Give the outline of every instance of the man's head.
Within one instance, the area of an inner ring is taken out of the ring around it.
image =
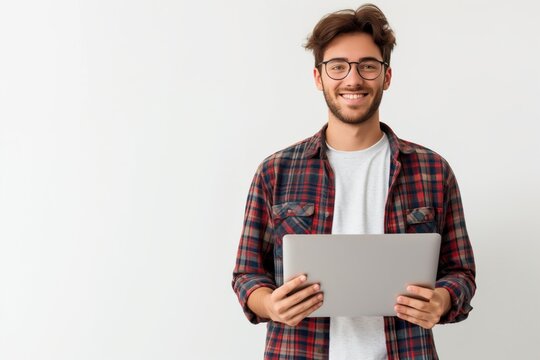
[[[359,124],[371,119],[378,119],[378,109],[382,96],[382,92],[389,87],[391,78],[390,59],[391,53],[395,43],[395,37],[384,15],[379,8],[371,4],[366,4],[356,10],[344,10],[329,14],[319,21],[315,27],[305,47],[313,51],[315,59],[314,75],[317,86],[323,92],[331,114],[337,119],[350,124]]]

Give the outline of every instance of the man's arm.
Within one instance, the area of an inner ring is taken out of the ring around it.
[[[257,169],[250,187],[246,205],[243,228],[239,243],[235,267],[233,273],[232,287],[236,294],[248,320],[253,323],[268,321],[267,317],[259,315],[248,306],[248,300],[257,289],[267,289],[271,291],[277,287],[275,283],[274,272],[273,245],[272,239],[273,231],[270,215],[271,197],[264,179],[264,163]]]
[[[442,237],[437,281],[435,287],[446,289],[450,296],[450,310],[441,317],[440,323],[449,323],[462,321],[467,318],[469,313],[472,309],[471,301],[476,289],[475,277],[476,271],[473,251],[466,227],[461,197],[456,179],[452,170],[448,167],[449,173],[447,183],[447,190],[445,194],[445,217],[443,230],[441,234]]]
[[[323,295],[320,291],[320,284],[313,284],[299,291],[293,293],[294,290],[304,285],[307,279],[305,275],[298,276],[276,289],[274,274],[273,241],[273,230],[270,215],[270,193],[264,179],[264,162],[256,172],[249,191],[244,220],[244,226],[238,249],[236,264],[233,274],[232,286],[237,295],[247,317],[253,323],[271,320],[294,326],[322,305]]]
[[[423,301],[399,295],[395,309],[398,317],[426,328],[430,328],[439,323],[457,322],[466,319],[472,308],[470,302],[476,289],[475,278],[475,263],[472,249],[467,233],[459,189],[453,172],[448,165],[449,174],[446,181],[444,226],[441,234],[442,240],[436,286],[435,290],[428,289],[412,286],[407,290],[421,296],[428,301]]]

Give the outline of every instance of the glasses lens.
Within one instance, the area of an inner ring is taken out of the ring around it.
[[[340,80],[345,78],[349,73],[351,65],[347,61],[341,60],[330,60],[326,65],[326,71],[329,77],[335,80]],[[367,60],[357,63],[358,71],[361,77],[367,80],[372,80],[377,78],[380,74],[382,70],[382,65],[380,62],[373,60]]]
[[[376,78],[380,75],[382,69],[382,65],[380,62],[371,60],[367,60],[359,63],[358,68],[358,70],[360,74],[363,78],[368,80],[372,80]]]
[[[350,66],[348,62],[341,60],[332,60],[327,63],[326,64],[326,69],[328,76],[332,78],[332,79],[339,80],[345,78],[349,72]]]

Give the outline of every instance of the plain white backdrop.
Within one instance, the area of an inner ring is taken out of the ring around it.
[[[0,10],[0,358],[8,360],[113,359],[262,359],[265,328],[247,323],[230,285],[249,184],[258,165],[267,155],[314,134],[326,122],[326,106],[312,79],[313,58],[301,46],[317,21],[327,12],[360,6],[359,1],[175,1],[125,0],[1,2]],[[483,359],[540,358],[537,342],[539,332],[538,309],[540,275],[538,134],[540,81],[537,18],[539,7],[534,1],[384,1],[377,1],[394,28],[398,44],[392,57],[393,81],[382,102],[381,117],[401,137],[435,149],[451,163],[460,184],[469,232],[476,256],[478,290],[469,319],[462,323],[435,327],[436,343],[442,359]]]

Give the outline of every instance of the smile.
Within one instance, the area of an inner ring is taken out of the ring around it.
[[[344,93],[346,94],[341,94],[339,95],[346,99],[353,100],[359,99],[363,97],[367,96],[367,93]]]

